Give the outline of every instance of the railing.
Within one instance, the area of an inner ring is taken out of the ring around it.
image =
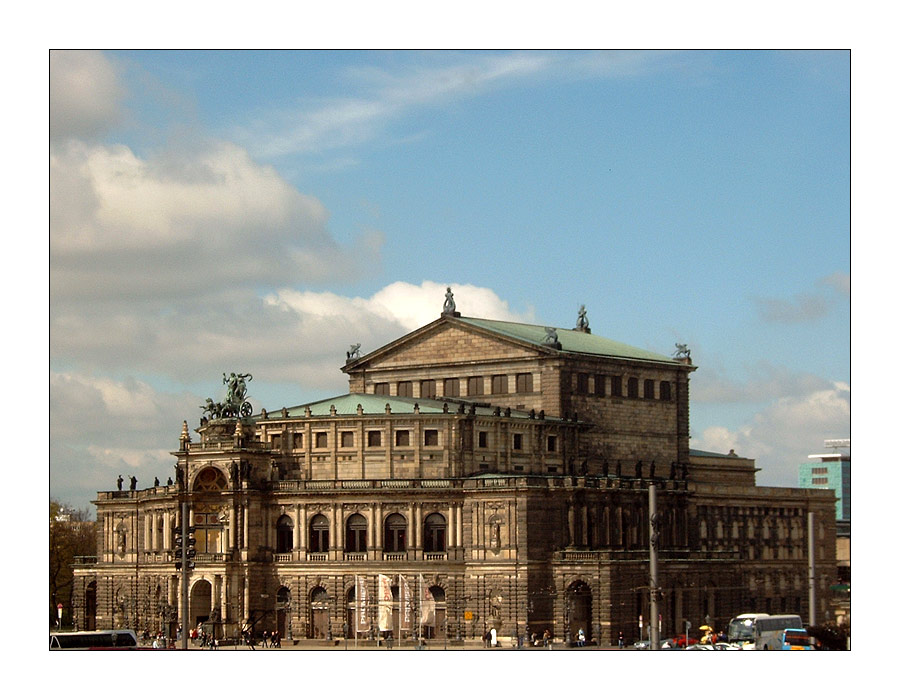
[[[344,557],[346,561],[363,561],[367,560],[367,553],[345,553]]]
[[[391,561],[398,561],[407,560],[407,552],[402,552],[400,553],[384,553],[384,560]]]
[[[327,561],[328,557],[328,554],[323,552],[324,553],[307,553],[307,561]]]
[[[97,564],[98,558],[96,555],[77,555],[73,557],[73,563],[75,567],[85,567],[92,566]]]
[[[197,553],[194,558],[194,562],[223,562],[225,559],[225,555],[222,553]]]
[[[429,561],[446,560],[447,556],[446,552],[433,553],[425,552],[424,555],[424,560]]]
[[[275,562],[290,562],[292,559],[292,554],[290,553],[275,554]]]

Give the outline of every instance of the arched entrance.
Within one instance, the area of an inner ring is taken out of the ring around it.
[[[583,630],[586,641],[592,641],[592,595],[590,587],[582,580],[571,583],[566,592],[566,607],[568,627],[568,639],[573,642],[577,641],[579,630]]]
[[[283,639],[287,637],[290,609],[291,605],[290,600],[290,593],[289,589],[285,587],[280,587],[276,595],[276,624],[279,637]]]
[[[317,587],[310,592],[310,617],[311,623],[308,634],[309,637],[315,639],[327,639],[330,625],[330,603],[327,592],[321,587]]]
[[[208,620],[211,614],[212,604],[212,587],[209,581],[203,580],[199,580],[194,585],[191,590],[189,622],[192,628]]]
[[[97,598],[97,586],[96,582],[92,582],[87,585],[84,594],[84,629],[90,631],[96,630]]]

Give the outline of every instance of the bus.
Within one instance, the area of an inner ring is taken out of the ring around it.
[[[113,649],[134,649],[138,647],[138,641],[134,630],[99,630],[95,631],[73,632],[50,632],[50,650],[90,650]]]
[[[782,643],[781,650],[814,650],[813,641],[805,629],[794,629],[788,628],[783,631],[780,636],[780,640]]]
[[[799,629],[803,627],[801,619],[798,615],[772,615],[761,613],[748,613],[737,616],[730,621],[726,633],[729,643],[738,645],[745,650],[782,650],[781,634],[786,629]]]

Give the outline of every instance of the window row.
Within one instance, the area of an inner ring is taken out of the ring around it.
[[[447,378],[442,381],[442,390],[439,395],[446,397],[461,397],[462,382],[466,382],[466,396],[478,396],[487,395],[486,386],[489,386],[491,395],[515,393],[520,394],[534,393],[534,381],[532,373],[519,373],[514,376],[514,392],[510,391],[510,375],[477,376],[465,378]],[[419,392],[418,397],[425,398],[436,398],[439,393],[437,380],[430,379],[418,381]],[[414,397],[414,381],[401,381],[396,384],[395,396],[408,397]],[[374,385],[374,394],[379,395],[391,395],[391,385],[387,382],[379,382]]]
[[[575,393],[587,395],[635,398],[656,399],[667,401],[672,399],[672,383],[664,380],[657,382],[652,379],[644,379],[643,384],[643,393],[640,393],[640,380],[636,377],[629,377],[626,382],[622,376],[608,376],[600,374],[575,373]]]
[[[424,429],[422,433],[422,444],[426,447],[436,447],[440,445],[439,435],[440,431],[436,429]],[[394,430],[393,445],[400,447],[410,447],[412,431],[406,429]],[[337,438],[340,448],[351,448],[355,446],[357,431],[339,431]],[[314,448],[320,449],[329,447],[329,437],[331,433],[327,431],[317,431],[312,434],[311,442]],[[366,446],[372,448],[382,447],[383,431],[379,430],[365,431]],[[304,449],[304,433],[294,433],[289,436],[291,449]],[[284,439],[281,434],[271,436],[273,447],[277,450],[282,449]]]
[[[407,551],[408,527],[407,519],[401,513],[393,513],[386,517],[383,524],[383,551],[389,553],[398,553]],[[344,551],[354,553],[366,552],[370,545],[368,541],[369,525],[367,519],[359,513],[349,516],[344,526]],[[445,552],[447,525],[445,517],[438,513],[433,513],[424,518],[423,548],[425,552]],[[308,550],[313,553],[328,552],[331,545],[331,524],[326,516],[319,514],[310,519],[309,527]],[[289,515],[282,515],[276,523],[276,553],[290,553],[293,549],[294,524]]]

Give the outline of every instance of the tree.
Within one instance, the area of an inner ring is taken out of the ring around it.
[[[57,605],[62,604],[64,616],[62,622],[63,626],[70,626],[72,622],[73,569],[76,557],[96,555],[95,525],[86,510],[75,510],[51,499],[49,525],[50,529],[49,548],[49,614],[51,626],[56,626],[58,619]]]

